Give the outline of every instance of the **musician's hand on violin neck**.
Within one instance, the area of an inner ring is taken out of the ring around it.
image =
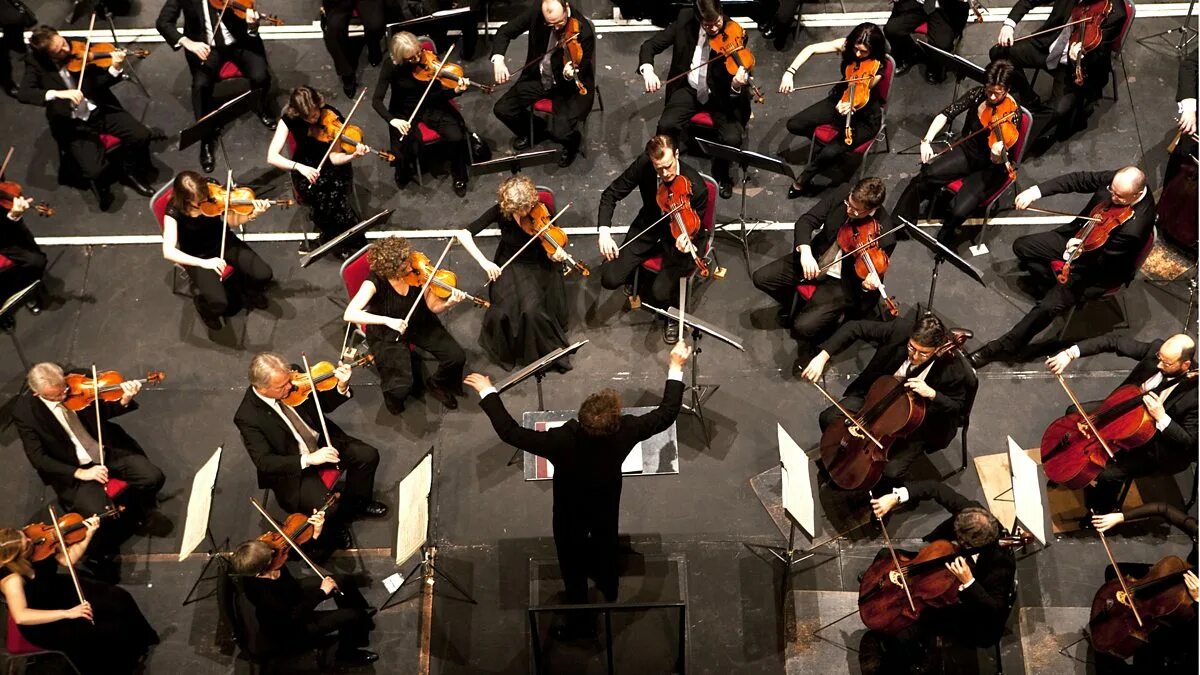
[[[1064,250],[1063,257],[1064,260],[1069,260],[1077,248],[1081,245],[1083,240],[1078,238],[1070,238],[1068,241]]]
[[[102,465],[94,465],[85,469],[81,468],[76,469],[73,474],[76,479],[82,481],[94,481],[103,485],[107,483],[109,479],[108,468]]]
[[[1049,371],[1057,375],[1061,375],[1067,368],[1074,358],[1069,350],[1064,350],[1046,359],[1046,365]]]
[[[127,406],[132,399],[141,391],[142,387],[141,382],[134,380],[121,382],[120,386],[122,393],[122,397],[120,400],[121,405]]]
[[[953,561],[945,564],[946,568],[958,579],[960,583],[965,585],[974,579],[972,571],[965,558],[961,556],[957,556]]]
[[[94,533],[99,529],[101,521],[98,515],[93,514],[82,522],[86,529],[85,539],[90,540]]]
[[[315,540],[319,539],[325,523],[325,513],[314,509],[313,511],[313,515],[309,517],[307,522],[313,527],[313,531],[312,538]]]
[[[1184,573],[1183,579],[1189,593],[1194,602],[1200,602],[1200,578],[1198,578],[1195,572],[1189,570]]]
[[[111,53],[112,62],[111,66],[112,70],[121,71],[127,58],[127,52],[118,48]]]
[[[689,253],[695,250],[686,232],[682,232],[675,242],[677,250],[683,253]]]
[[[872,271],[861,283],[863,289],[867,291],[875,291],[879,289],[881,285],[880,280]]]
[[[1093,514],[1091,521],[1094,528],[1099,532],[1103,533],[1124,522],[1124,516],[1120,511],[1107,514]]]
[[[846,115],[850,113],[852,109],[852,104],[848,101],[839,101],[836,105],[837,112],[841,115]]]
[[[744,67],[739,66],[732,79],[733,86],[739,89],[749,82],[749,74]]]
[[[33,200],[27,197],[19,196],[12,199],[12,207],[9,212],[10,219],[16,220],[22,216],[33,204]]]
[[[311,453],[307,456],[307,464],[310,466],[315,466],[323,464],[335,464],[339,462],[339,455],[336,449],[327,446],[319,449]]]
[[[575,75],[575,70],[573,64],[569,60],[564,63],[563,70],[563,75],[564,79],[569,80],[573,80]]]
[[[894,493],[887,493],[871,500],[872,511],[877,518],[881,519],[899,505],[899,496]]]
[[[334,371],[334,375],[338,382],[338,391],[344,393],[348,388],[352,373],[352,369],[349,363],[340,363]]]
[[[997,164],[1006,163],[1006,156],[1005,147],[1003,141],[998,141],[991,146],[991,159],[993,163]]]
[[[822,350],[820,353],[813,357],[801,372],[801,378],[815,383],[819,380],[830,357],[828,352]]]

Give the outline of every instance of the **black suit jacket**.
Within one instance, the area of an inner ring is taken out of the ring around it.
[[[837,245],[838,232],[848,219],[845,202],[854,186],[845,184],[829,193],[809,211],[798,218],[795,224],[793,251],[803,244],[811,247],[813,256],[819,260],[826,251]],[[864,304],[880,297],[877,291],[864,291],[854,268],[856,256],[848,256],[841,262],[841,281],[847,297],[854,303]],[[881,205],[875,214],[881,234],[892,228],[892,221],[886,208]],[[889,234],[880,239],[881,248],[890,256],[896,247],[895,235]]]
[[[612,218],[617,204],[636,189],[641,193],[642,205],[634,223],[642,223],[639,229],[631,228],[626,234],[625,241],[638,235],[641,230],[660,218],[663,214],[657,204],[656,197],[659,184],[658,177],[652,162],[645,152],[641,152],[626,169],[607,186],[601,194],[598,218],[598,226],[611,226]],[[691,206],[699,215],[707,205],[708,193],[707,184],[695,169],[683,162],[682,157],[679,162],[680,175],[687,178],[692,187]],[[669,224],[664,220],[657,232],[647,232],[643,237],[657,237],[664,241],[671,240]]]
[[[203,11],[209,11],[214,32],[220,31],[217,25],[217,11],[212,9],[207,0],[166,0],[155,22],[156,29],[170,47],[177,51],[181,49],[178,43],[183,36],[200,43],[207,43],[208,39]],[[221,24],[227,28],[235,41],[234,45],[241,48],[249,48],[263,54],[264,50],[261,39],[256,33],[250,35],[246,21],[240,19],[231,11],[226,11],[221,18]],[[190,52],[185,52],[190,68],[200,65],[199,59]],[[183,20],[183,33],[178,29],[177,22],[182,14]]]
[[[1181,101],[1190,98],[1198,98],[1198,54],[1199,50],[1193,49],[1181,59],[1177,77],[1177,86],[1176,101]]]
[[[81,466],[70,438],[48,407],[29,391],[18,397],[12,416],[26,455],[44,483],[57,490],[65,489],[75,482],[74,472]],[[115,456],[140,450],[124,430],[110,420],[138,408],[136,400],[124,407],[118,402],[103,402],[100,407],[102,431],[106,455]],[[77,413],[81,424],[92,437],[96,438],[96,419],[93,407]]]
[[[1049,16],[1034,32],[1052,29],[1070,22],[1070,15],[1077,0],[1017,0],[1006,18],[1018,24],[1024,16],[1035,7],[1052,4]],[[1123,0],[1113,0],[1111,11],[1101,24],[1102,40],[1101,45],[1087,54],[1084,58],[1083,66],[1086,70],[1093,60],[1104,65],[1104,72],[1107,72],[1112,42],[1118,36],[1126,18],[1126,12]],[[1041,52],[1046,53],[1059,34],[1057,30],[1028,39],[1036,44]]]
[[[556,533],[580,523],[608,522],[610,528],[616,530],[622,484],[621,464],[636,444],[669,428],[678,416],[682,401],[683,382],[668,379],[661,402],[655,410],[639,416],[621,415],[619,429],[611,435],[594,436],[584,432],[578,421],[573,419],[561,426],[542,432],[521,427],[508,412],[498,394],[490,394],[481,400],[480,404],[500,439],[513,446],[545,458],[553,463],[554,524]]]
[[[1087,286],[1114,287],[1132,281],[1138,270],[1138,258],[1152,235],[1156,213],[1151,187],[1147,185],[1146,194],[1134,208],[1134,214],[1124,223],[1112,232],[1104,245],[1095,250],[1080,254],[1072,264],[1069,283]],[[1093,194],[1080,213],[1086,216],[1097,204],[1110,200],[1109,188],[1116,170],[1095,172],[1074,172],[1037,184],[1043,197],[1064,193]],[[1075,237],[1087,221],[1077,220],[1058,227],[1055,231],[1068,237]]]
[[[505,55],[510,42],[528,31],[528,45],[526,58],[521,65],[543,57],[550,42],[552,30],[545,21],[541,9],[541,0],[532,0],[529,7],[499,28],[494,38],[492,54]],[[572,7],[572,17],[579,20],[579,43],[583,49],[583,56],[575,77],[590,90],[595,89],[595,32],[591,21],[581,12]],[[566,80],[562,74],[565,53],[565,49],[556,49],[551,56],[551,71],[554,76],[555,88],[564,87],[577,88],[573,80]],[[522,70],[518,77],[523,80],[540,80],[539,64],[534,63]]]
[[[671,62],[667,76],[662,78],[663,82],[690,69],[701,29],[699,16],[693,8],[681,10],[675,21],[646,40],[640,47],[638,66],[648,64],[652,65],[655,55],[671,49]],[[722,59],[708,64],[706,80],[710,94],[707,105],[730,111],[736,111],[744,125],[749,116],[749,84],[739,93],[732,90],[733,77],[726,68]],[[666,93],[668,98],[678,88],[688,86],[687,77],[682,77],[667,85]],[[708,48],[704,60],[716,57],[718,53]],[[726,24],[730,19],[726,16]]]
[[[1164,408],[1172,420],[1170,425],[1151,440],[1179,461],[1194,461],[1197,444],[1197,377],[1183,379],[1164,403]],[[1143,342],[1124,335],[1111,334],[1081,341],[1077,346],[1082,357],[1102,353],[1113,353],[1139,361],[1122,383],[1140,386],[1157,372],[1157,353],[1165,340]]]
[[[70,139],[85,123],[73,117],[74,106],[68,101],[59,99],[47,102],[45,98],[46,91],[71,89],[75,88],[77,76],[73,74],[69,83],[59,73],[60,68],[49,59],[30,48],[25,57],[26,64],[22,81],[17,97],[22,103],[44,107],[52,134],[58,139]],[[82,90],[85,96],[98,107],[93,114],[124,109],[111,90],[112,86],[123,80],[125,76],[115,77],[105,68],[89,67],[85,73]]]
[[[428,83],[416,79],[413,74],[414,70],[412,65],[405,63],[398,65],[393,64],[390,57],[385,57],[381,67],[376,87],[372,99],[373,108],[387,123],[392,119],[409,119],[414,109],[425,93]],[[450,105],[450,101],[457,96],[454,90],[435,84],[428,92],[416,119],[421,119],[421,111],[432,108],[440,108]],[[385,106],[385,97],[389,91],[391,95]]]
[[[257,396],[252,387],[247,387],[242,401],[235,415],[234,422],[240,433],[247,451],[257,470],[258,487],[276,490],[298,491],[302,473],[299,457],[301,448],[284,419],[266,403]],[[338,393],[335,389],[318,393],[331,439],[324,439],[315,402],[310,398],[294,409],[302,420],[318,434],[317,447],[328,445],[335,447],[348,436],[327,415],[351,397]]]

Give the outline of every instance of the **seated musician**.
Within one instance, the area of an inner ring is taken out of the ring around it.
[[[1060,142],[1086,127],[1091,110],[1110,80],[1113,41],[1119,36],[1126,19],[1125,3],[1121,0],[1109,1],[1110,10],[1100,23],[1101,39],[1098,47],[1083,53],[1080,29],[1085,24],[1054,30],[1071,22],[1073,9],[1105,0],[1018,0],[1010,11],[989,54],[991,59],[1006,58],[1018,69],[1014,77],[1013,88],[1018,99],[1035,111],[1035,121],[1031,136],[1033,140],[1046,139],[1034,145],[1033,152],[1042,151],[1051,142]],[[1034,37],[1014,42],[1015,26],[1034,6],[1052,4],[1049,16],[1034,33],[1048,31]],[[1053,79],[1050,101],[1041,105],[1023,73],[1025,68],[1048,71]],[[1078,62],[1083,78],[1082,85],[1076,85],[1076,66]]]
[[[735,74],[730,74],[720,53],[711,48],[709,41],[721,34],[729,19],[722,9],[720,0],[696,0],[695,7],[681,10],[677,18],[666,28],[656,33],[643,43],[639,52],[639,69],[647,92],[657,92],[663,84],[654,71],[653,58],[670,48],[671,57],[665,103],[655,132],[683,139],[688,123],[695,114],[706,111],[712,118],[716,143],[740,148],[745,141],[745,130],[750,116],[749,89],[749,74],[740,66]],[[712,173],[718,184],[721,198],[731,198],[733,186],[729,162],[713,158]]]
[[[430,88],[428,81],[417,80],[416,72],[426,70],[420,64],[424,52],[417,38],[411,33],[401,31],[392,36],[389,46],[390,57],[381,68],[372,101],[376,112],[388,123],[392,150],[395,154],[395,181],[397,186],[403,188],[412,180],[413,166],[419,147],[420,132],[416,128],[420,121],[438,133],[446,144],[451,167],[454,190],[459,197],[465,197],[469,177],[468,170],[469,157],[467,141],[469,135],[464,118],[451,99],[467,90],[470,80],[464,78],[456,88],[448,89],[436,81]],[[390,88],[391,94],[390,102],[385,106],[384,98]]]
[[[293,186],[303,204],[309,207],[309,219],[320,235],[316,242],[305,238],[298,252],[306,253],[358,224],[360,218],[351,200],[354,190],[353,160],[371,152],[371,148],[361,143],[354,144],[352,152],[342,144],[329,150],[336,131],[328,135],[328,140],[317,140],[326,137],[325,121],[336,117],[338,130],[345,119],[338,110],[325,102],[324,96],[312,87],[302,85],[294,89],[282,114],[282,124],[277,127],[268,149],[267,161],[273,167],[290,173]],[[344,259],[366,245],[365,235],[360,234],[343,242],[335,254]],[[282,154],[290,136],[296,145],[290,157]]]
[[[1171,475],[1181,472],[1196,460],[1197,434],[1197,379],[1191,371],[1195,366],[1195,340],[1184,334],[1176,334],[1167,339],[1144,342],[1122,335],[1111,334],[1082,341],[1046,360],[1047,366],[1054,374],[1060,374],[1077,358],[1103,353],[1113,353],[1139,361],[1122,383],[1137,385],[1145,392],[1142,401],[1155,426],[1154,436],[1144,446],[1120,450],[1106,465],[1093,484],[1084,490],[1086,504],[1094,513],[1105,513],[1121,507],[1117,499],[1124,481],[1148,475]],[[1094,410],[1098,402],[1084,404],[1085,410]]]
[[[587,580],[590,573],[606,603],[618,601],[618,537],[622,474],[621,465],[636,444],[670,428],[678,416],[683,397],[683,368],[692,350],[682,342],[669,353],[669,369],[661,401],[654,410],[638,416],[622,414],[621,395],[609,388],[589,395],[579,407],[578,418],[546,431],[526,430],[510,415],[488,377],[474,372],[464,382],[480,395],[480,404],[500,439],[517,448],[545,458],[554,464],[553,489],[553,534],[568,603],[579,604],[588,602]],[[559,637],[581,637],[594,633],[594,626],[581,619],[579,612],[573,612],[571,622],[558,632]]]
[[[934,481],[916,481],[900,486],[870,501],[876,517],[882,518],[900,505],[932,499],[952,515],[923,539],[927,541],[948,540],[958,545],[963,554],[944,564],[958,580],[958,602],[945,607],[931,607],[923,610],[916,623],[893,635],[884,635],[871,631],[863,638],[860,660],[864,673],[891,672],[932,672],[930,659],[938,654],[937,638],[966,647],[983,648],[995,645],[1000,639],[1015,599],[1016,559],[1011,549],[1000,546],[1000,539],[1008,534],[994,516],[979,503],[967,499],[945,484]]]
[[[388,506],[374,499],[374,482],[380,454],[374,447],[346,433],[331,419],[322,420],[312,394],[300,404],[293,406],[284,401],[293,393],[294,369],[277,354],[262,352],[254,357],[248,369],[249,384],[233,420],[257,472],[258,487],[271,490],[280,506],[289,513],[310,513],[322,507],[329,489],[322,480],[322,469],[335,468],[345,473],[340,502],[328,511],[342,523],[361,517],[381,518],[387,514]],[[353,396],[349,383],[351,372],[350,365],[340,364],[335,372],[338,383],[335,389],[315,393],[320,399],[320,412],[328,415]],[[349,549],[352,544],[347,529],[339,526],[337,546]],[[325,437],[324,428],[328,428],[329,437]]]
[[[795,30],[795,25],[799,15],[802,11],[803,0],[764,0],[758,4],[760,9],[759,29],[765,39],[772,40],[776,50],[782,50],[785,46],[788,38]]]
[[[47,264],[47,258],[28,229],[21,221],[26,211],[33,206],[33,200],[27,197],[17,197],[12,200],[13,205],[6,215],[6,219],[0,223],[0,304],[35,281],[42,280]],[[43,283],[30,297],[26,303],[32,314],[40,313],[47,296]],[[11,322],[11,316],[4,319]],[[0,324],[0,329],[5,329],[4,325]]]
[[[634,274],[646,259],[662,257],[662,268],[656,273],[648,294],[651,304],[663,310],[678,301],[678,281],[696,268],[692,255],[696,247],[684,233],[672,238],[670,223],[656,201],[657,191],[661,185],[670,185],[682,178],[690,182],[691,190],[690,206],[697,214],[702,213],[707,204],[708,188],[698,172],[681,161],[677,143],[672,136],[660,133],[649,139],[645,150],[601,193],[598,220],[600,254],[605,260],[600,269],[601,283],[605,289],[614,290],[630,283]],[[612,216],[617,204],[636,189],[640,191],[642,206],[627,232],[621,249],[611,235]],[[679,339],[678,323],[663,320],[664,340],[672,345]]]
[[[72,53],[70,43],[50,26],[39,26],[32,32],[23,80],[17,98],[23,103],[45,107],[51,134],[57,143],[60,157],[70,161],[97,196],[101,210],[107,211],[115,200],[109,181],[105,176],[107,168],[105,149],[99,136],[102,132],[120,139],[123,164],[120,174],[127,185],[141,196],[148,197],[154,193],[151,184],[155,171],[150,158],[149,145],[152,132],[124,108],[110,88],[122,81],[126,53],[120,50],[113,52],[111,66],[107,69],[93,66],[86,68],[81,86],[78,71],[72,72],[69,65]]]
[[[562,147],[559,158],[559,167],[567,167],[574,161],[583,139],[581,129],[592,107],[596,89],[594,72],[595,32],[591,22],[583,12],[575,12],[567,0],[526,0],[530,7],[499,28],[494,39],[492,61],[495,84],[505,84],[511,77],[504,56],[510,42],[525,32],[529,33],[526,65],[518,79],[494,105],[494,115],[515,134],[512,145],[515,150],[527,149],[535,141],[529,137],[531,106],[540,99],[549,98],[553,105],[553,112],[546,123],[545,133]],[[575,39],[582,48],[582,57],[577,69],[566,53],[566,45],[560,47],[572,19],[578,23],[578,35]],[[580,93],[580,84],[587,93]]]
[[[350,301],[343,315],[344,321],[366,325],[366,333],[380,378],[385,406],[391,414],[398,415],[404,411],[406,399],[412,394],[416,380],[411,349],[418,348],[433,355],[438,362],[437,370],[425,383],[428,393],[450,410],[458,409],[457,396],[462,395],[461,380],[466,358],[464,350],[440,321],[439,315],[461,302],[465,296],[457,289],[444,299],[438,296],[430,284],[423,297],[418,299],[422,286],[409,258],[414,252],[407,240],[395,236],[374,241],[367,254],[370,274]]]
[[[352,99],[358,95],[357,67],[360,50],[353,44],[349,34],[352,16],[357,15],[362,24],[368,61],[371,67],[379,66],[384,59],[382,48],[386,30],[385,0],[321,0],[321,25],[325,46],[332,59],[335,72],[340,78],[345,95]]]
[[[0,87],[9,97],[17,98],[18,89],[13,78],[10,52],[14,51],[21,54],[26,54],[24,29],[36,23],[36,17],[22,2],[11,0],[0,0],[0,50]]]
[[[23,638],[43,649],[64,652],[78,671],[86,675],[141,672],[140,663],[152,645],[159,644],[159,636],[147,620],[129,592],[118,586],[99,582],[85,576],[79,578],[79,594],[67,574],[57,567],[79,563],[84,557],[100,525],[99,517],[85,519],[86,531],[83,540],[68,547],[66,555],[59,547],[52,556],[36,562],[32,559],[33,543],[21,530],[0,527],[0,564],[5,568],[0,583],[10,621],[9,630],[19,630]]]
[[[1197,250],[1200,215],[1194,207],[1197,200],[1198,144],[1196,138],[1197,126],[1198,50],[1193,48],[1179,63],[1175,101],[1178,118],[1174,147],[1168,144],[1169,156],[1162,183],[1163,188],[1158,198],[1156,228],[1159,234],[1194,258]]]
[[[924,398],[927,409],[925,420],[916,431],[895,441],[888,453],[879,489],[889,489],[905,477],[912,464],[921,454],[938,451],[949,445],[968,412],[965,407],[967,373],[954,351],[935,359],[934,353],[949,341],[950,333],[936,316],[926,315],[911,323],[907,320],[883,321],[858,320],[845,323],[822,345],[822,349],[801,372],[801,377],[815,383],[820,379],[831,356],[841,352],[859,339],[876,345],[875,353],[860,375],[848,386],[840,404],[854,414],[861,410],[868,390],[880,377],[893,375],[903,379],[905,388],[912,394]],[[822,431],[843,414],[835,407],[831,406],[820,413],[819,423]]]
[[[537,187],[527,175],[517,175],[504,180],[496,191],[496,203],[457,234],[458,239],[493,282],[489,286],[491,305],[485,313],[480,335],[480,344],[491,360],[507,368],[532,363],[541,357],[567,345],[568,304],[561,262],[566,256],[549,257],[539,242],[527,245],[531,236],[518,222],[529,220],[531,211],[539,204]],[[494,262],[487,260],[474,242],[473,235],[493,225],[498,226],[501,234]],[[553,368],[569,369],[568,358],[556,360]],[[511,259],[511,263],[502,272],[500,267]]]
[[[858,231],[864,226],[862,239],[855,239],[856,246],[891,229],[891,219],[883,204],[887,192],[880,178],[863,178],[852,188],[846,187],[833,191],[812,209],[796,221],[794,232],[794,249],[786,255],[755,270],[752,276],[755,286],[775,299],[780,305],[781,317],[790,318],[786,315],[797,298],[797,284],[810,283],[816,288],[791,320],[791,331],[799,346],[794,370],[802,369],[813,356],[813,347],[826,337],[843,320],[856,319],[868,315],[879,300],[878,289],[882,279],[872,273],[862,280],[854,270],[858,256],[848,255],[839,264],[832,261],[844,253],[838,243],[839,235]],[[894,235],[888,234],[879,239],[879,246],[890,256],[896,244]],[[824,265],[831,265],[827,271],[820,270]]]
[[[18,397],[12,416],[27,457],[44,483],[52,487],[65,510],[87,515],[102,513],[112,505],[104,487],[112,477],[128,483],[127,494],[121,500],[133,506],[137,518],[142,519],[157,508],[157,494],[165,482],[163,472],[148,459],[139,444],[111,419],[139,408],[134,398],[141,391],[141,384],[135,380],[121,383],[121,400],[114,402],[102,401],[99,407],[102,426],[98,437],[94,404],[77,413],[66,406],[69,390],[63,369],[55,363],[43,362],[33,366],[26,376],[29,392]]]
[[[1001,59],[989,64],[985,71],[985,84],[974,88],[944,109],[934,118],[920,143],[921,165],[919,173],[910,180],[897,201],[895,213],[914,224],[918,222],[920,205],[936,199],[943,187],[956,180],[962,179],[962,187],[954,194],[938,234],[938,240],[949,247],[953,247],[958,229],[986,198],[996,192],[1006,181],[1012,168],[1007,151],[1017,142],[1020,126],[1019,105],[1010,93],[1010,81],[1015,70],[1011,62]],[[932,144],[947,124],[963,112],[967,113],[960,136],[962,143],[936,153]],[[984,131],[985,123],[995,125],[1007,114],[1010,121],[992,131]]]
[[[884,59],[888,51],[888,45],[882,29],[878,25],[868,22],[857,25],[846,38],[811,44],[804,47],[791,63],[782,77],[779,92],[788,95],[795,90],[794,75],[813,55],[835,53],[840,54],[839,79],[845,79],[845,74],[852,69],[878,62],[880,70],[866,83],[872,90],[882,80]],[[882,101],[879,96],[871,95],[864,106],[854,111],[849,120],[854,142],[848,145],[841,136],[828,143],[823,143],[788,191],[788,199],[794,199],[804,195],[813,176],[823,175],[855,147],[867,142],[878,134],[883,122]],[[842,82],[832,87],[827,96],[789,118],[786,126],[789,133],[809,139],[820,125],[831,125],[842,131],[845,127],[851,108],[850,101],[841,102],[848,83]]]
[[[336,632],[338,644],[336,659],[341,666],[364,666],[378,660],[378,655],[366,649],[374,623],[368,611],[368,605],[358,588],[348,584],[341,584],[332,576],[294,578],[285,564],[276,569],[271,569],[276,552],[271,545],[257,538],[241,543],[229,556],[230,572],[241,577],[233,586],[254,608],[257,624],[266,643],[282,649],[309,646],[314,641]],[[324,527],[325,515],[317,512],[309,520],[313,528],[313,540],[318,540]],[[322,610],[315,609],[332,595],[338,609]]]
[[[264,126],[272,130],[276,125],[271,76],[263,42],[258,35],[258,14],[254,8],[246,9],[244,20],[230,10],[220,11],[208,0],[165,0],[155,23],[157,31],[174,51],[185,50],[185,58],[191,77],[191,103],[196,120],[217,109],[212,92],[220,78],[220,72],[225,62],[233,62],[250,83],[251,97],[258,110],[257,117]],[[215,167],[214,149],[220,129],[214,128],[211,134],[200,140],[200,165],[205,173],[212,172]],[[181,14],[184,21],[182,34],[176,24]]]
[[[923,24],[927,26],[926,37],[929,44],[945,52],[952,52],[956,43],[961,39],[969,17],[973,0],[893,0],[891,12],[884,26],[884,31],[896,62],[896,75],[904,74],[923,59],[923,52],[912,36],[915,30]],[[946,80],[945,67],[938,61],[926,62],[926,81],[932,84],[940,84]]]
[[[1065,193],[1092,194],[1079,219],[1050,231],[1018,237],[1012,245],[1019,265],[1028,274],[1027,285],[1038,300],[1027,315],[1002,336],[989,342],[969,356],[976,370],[996,360],[1021,359],[1020,351],[1057,317],[1082,300],[1100,296],[1108,289],[1128,283],[1136,274],[1142,252],[1151,236],[1155,215],[1154,202],[1146,185],[1145,173],[1133,165],[1117,170],[1069,173],[1023,190],[1015,199],[1015,208],[1023,210],[1042,197]],[[1094,231],[1084,250],[1076,251],[1084,242],[1078,237],[1086,231],[1087,217],[1107,217],[1121,222],[1101,240]],[[1072,261],[1065,283],[1058,281],[1051,262]],[[1086,249],[1098,241],[1103,243],[1090,250]]]
[[[209,188],[215,182],[193,171],[183,171],[177,175],[172,185],[173,193],[163,219],[163,258],[183,267],[196,290],[193,300],[201,320],[209,330],[218,331],[223,327],[222,318],[237,313],[243,304],[250,308],[262,310],[269,306],[265,291],[274,277],[271,267],[236,234],[229,228],[242,225],[258,216],[271,205],[268,200],[257,200],[252,215],[244,216],[231,212],[223,219],[228,226],[222,224],[222,215],[205,216],[200,209],[206,203],[213,206]],[[222,239],[224,254],[221,258]],[[224,276],[230,268],[229,277]]]

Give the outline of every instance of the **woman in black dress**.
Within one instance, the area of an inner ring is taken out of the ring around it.
[[[497,203],[458,233],[458,238],[493,282],[489,287],[491,306],[485,314],[479,342],[493,361],[507,369],[530,363],[551,352],[567,345],[566,330],[568,315],[560,254],[554,259],[548,256],[539,242],[531,243],[501,274],[500,267],[528,242],[531,237],[519,225],[539,202],[535,185],[528,176],[519,175],[506,179],[497,190]],[[493,225],[500,227],[501,235],[494,262],[486,260],[475,244],[472,236]],[[555,363],[560,370],[570,369],[565,358]]]
[[[58,566],[68,564],[62,552],[38,562],[31,562],[32,542],[19,530],[0,527],[0,562],[7,571],[0,584],[11,617],[27,640],[41,648],[64,652],[79,670],[84,673],[132,673],[149,648],[160,640],[128,592],[116,586],[80,579],[81,590],[86,602],[80,603],[70,577],[57,571]],[[94,516],[86,521],[87,531],[83,541],[69,547],[71,559],[76,562],[82,558],[99,525],[99,519]]]
[[[281,170],[291,172],[293,185],[302,203],[309,207],[310,218],[319,233],[319,240],[315,243],[304,240],[299,251],[305,253],[356,225],[361,219],[351,203],[354,182],[352,160],[372,151],[367,145],[358,144],[353,153],[345,153],[339,146],[330,152],[319,172],[317,168],[326,154],[330,143],[316,140],[313,132],[321,128],[321,120],[325,111],[331,111],[342,118],[341,113],[326,103],[322,95],[312,87],[300,86],[293,90],[268,150],[268,163]],[[367,243],[361,234],[344,242],[336,254],[344,259]],[[290,157],[283,155],[290,134],[295,144]]]
[[[221,330],[221,318],[239,312],[239,300],[254,309],[264,309],[269,305],[264,292],[274,276],[271,267],[235,234],[222,224],[221,216],[208,217],[202,214],[201,205],[210,200],[209,184],[214,182],[193,171],[182,171],[174,179],[172,197],[163,219],[162,250],[165,259],[183,267],[197,290],[193,300],[201,319],[210,330]],[[264,212],[272,203],[268,200],[256,200],[252,214],[245,216],[230,212],[226,222],[231,226],[240,226]],[[220,255],[224,236],[224,258]]]
[[[456,395],[461,395],[465,352],[437,317],[466,297],[457,289],[446,299],[436,296],[432,287],[427,289],[423,299],[406,322],[421,287],[405,277],[412,271],[409,255],[413,252],[407,239],[388,237],[373,243],[367,254],[371,273],[349,303],[343,317],[345,321],[366,325],[368,342],[380,375],[385,405],[391,414],[401,414],[415,383],[412,346],[432,354],[438,362],[438,368],[426,383],[430,394],[449,409],[457,409]]]

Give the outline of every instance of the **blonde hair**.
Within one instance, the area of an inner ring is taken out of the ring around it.
[[[532,179],[524,175],[515,175],[503,181],[497,189],[497,201],[502,213],[510,218],[519,213],[526,213],[538,203],[538,194],[537,189]]]
[[[27,578],[33,578],[33,569],[32,564],[28,557],[26,542],[21,531],[10,528],[0,528],[0,564],[12,572]]]
[[[389,280],[394,279],[400,276],[400,272],[411,253],[411,246],[407,240],[399,237],[391,236],[378,240],[372,244],[367,253],[368,264],[371,271],[383,278]]]
[[[56,387],[65,385],[64,371],[59,365],[51,362],[42,362],[32,366],[27,375],[27,384],[34,393],[39,393],[47,387]]]
[[[420,53],[422,47],[416,36],[409,32],[401,31],[395,34],[391,39],[389,46],[389,52],[393,64],[398,65],[402,63],[416,54]]]
[[[289,372],[291,368],[287,362],[278,354],[269,352],[264,352],[256,355],[252,360],[248,370],[248,378],[252,386],[262,389],[269,386],[271,377],[279,372]]]

